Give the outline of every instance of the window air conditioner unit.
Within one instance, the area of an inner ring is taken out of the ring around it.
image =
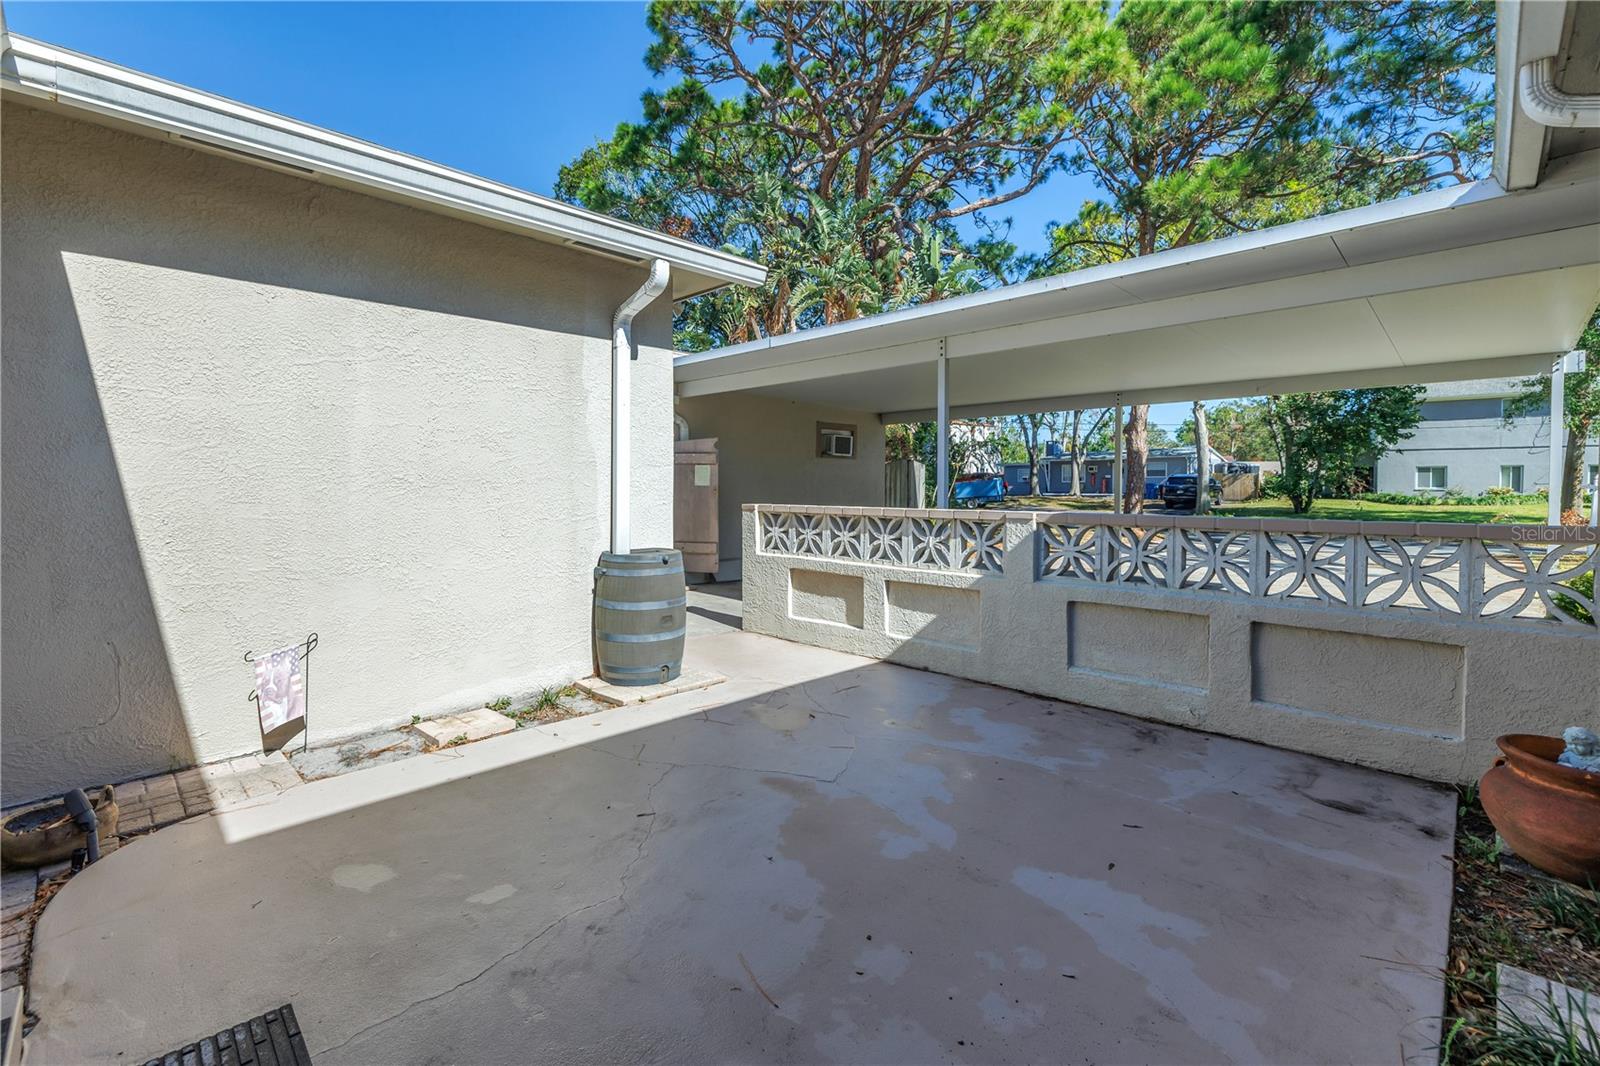
[[[832,457],[853,457],[853,435],[845,432],[823,432],[823,454]]]

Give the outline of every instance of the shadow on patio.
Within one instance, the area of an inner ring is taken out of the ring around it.
[[[1453,794],[1406,779],[733,630],[727,589],[693,592],[692,664],[729,675],[727,684],[614,713],[656,723],[554,752],[530,731],[296,788],[239,812],[192,820],[134,842],[71,881],[42,917],[35,939],[31,1055],[36,1063],[146,1057],[286,1001],[294,1004],[316,1062],[475,1061],[1395,1061],[1436,1043],[1450,894]]]

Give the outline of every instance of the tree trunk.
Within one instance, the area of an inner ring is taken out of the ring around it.
[[[1139,404],[1129,408],[1126,424],[1125,443],[1126,460],[1123,490],[1123,508],[1126,513],[1139,513],[1143,508],[1145,474],[1148,451],[1148,424],[1149,404]]]
[[[1042,463],[1042,449],[1040,441],[1040,421],[1038,416],[1030,414],[1019,417],[1024,430],[1024,443],[1028,458],[1030,477],[1030,494],[1036,496],[1042,495],[1040,480]]]
[[[1070,488],[1070,496],[1075,497],[1081,495],[1080,456],[1079,437],[1083,410],[1073,410],[1072,415],[1072,424],[1070,444],[1071,477]]]
[[[1574,509],[1581,511],[1585,451],[1587,446],[1587,424],[1569,425],[1563,465],[1561,492],[1561,511],[1563,515]]]
[[[1193,404],[1193,412],[1195,423],[1195,438],[1197,457],[1197,480],[1195,514],[1203,514],[1209,512],[1210,504],[1208,491],[1209,473],[1209,434],[1205,407],[1201,401],[1195,400]]]

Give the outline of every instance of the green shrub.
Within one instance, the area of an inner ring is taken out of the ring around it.
[[[1355,498],[1367,502],[1392,505],[1436,506],[1445,504],[1471,506],[1497,506],[1511,504],[1543,504],[1547,497],[1541,493],[1517,493],[1508,488],[1496,486],[1477,496],[1464,495],[1458,487],[1447,489],[1440,493],[1419,492],[1411,494],[1387,492],[1372,492],[1360,494]]]
[[[1434,503],[1434,497],[1430,496],[1419,497],[1409,494],[1389,492],[1368,492],[1360,494],[1356,497],[1360,501],[1391,505],[1408,505],[1420,503]]]
[[[1535,891],[1532,902],[1553,926],[1572,929],[1575,937],[1592,949],[1600,949],[1600,911],[1591,898],[1557,883],[1551,882]]]
[[[1555,605],[1570,616],[1583,622],[1594,624],[1594,619],[1590,610],[1577,600],[1568,596],[1557,594],[1553,598]],[[1595,572],[1591,571],[1570,582],[1570,588],[1583,595],[1593,604],[1595,595]]]

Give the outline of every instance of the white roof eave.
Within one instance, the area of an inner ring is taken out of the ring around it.
[[[1600,295],[1600,158],[1590,153],[1556,161],[1538,188],[1509,194],[1491,179],[1203,244],[840,324],[681,357],[674,364],[680,396],[746,391],[826,403],[850,398],[886,417],[925,412],[924,400],[894,391],[900,381],[916,392],[943,339],[953,367],[973,363],[993,387],[962,389],[952,377],[953,414],[1022,412],[1069,399],[1105,398],[1122,389],[1142,402],[1245,394],[1293,375],[1309,388],[1350,387],[1338,382],[1365,376],[1371,385],[1525,373],[1581,322],[1566,323],[1572,305]],[[1286,346],[1275,370],[1265,370],[1261,337],[1236,361],[1222,352],[1199,373],[1172,377],[1173,388],[1135,385],[1130,375],[1065,377],[1040,374],[1001,397],[999,380],[975,365],[998,368],[1015,353],[1056,351],[1060,358],[1126,337],[1128,356],[1141,349],[1136,338],[1172,330],[1212,333],[1252,321],[1267,322]],[[1561,318],[1526,334],[1527,347],[1508,352],[1504,338],[1464,345],[1459,353],[1398,349],[1382,336],[1381,318],[1429,312],[1430,293],[1462,293],[1474,286],[1488,285],[1509,314]],[[1320,362],[1307,345],[1296,352],[1292,330],[1322,328],[1328,305],[1365,306],[1362,313],[1382,358]],[[1527,302],[1523,294],[1550,278],[1552,298]],[[1442,363],[1484,360],[1468,372]],[[1424,364],[1435,377],[1413,377]],[[962,404],[975,391],[990,398]]]
[[[673,265],[673,297],[680,300],[728,285],[758,285],[765,279],[765,268],[739,256],[669,236],[387,148],[7,32],[0,61],[0,92],[25,96],[119,125],[163,134],[183,143],[417,206],[574,247],[582,251],[639,262],[660,258]]]

